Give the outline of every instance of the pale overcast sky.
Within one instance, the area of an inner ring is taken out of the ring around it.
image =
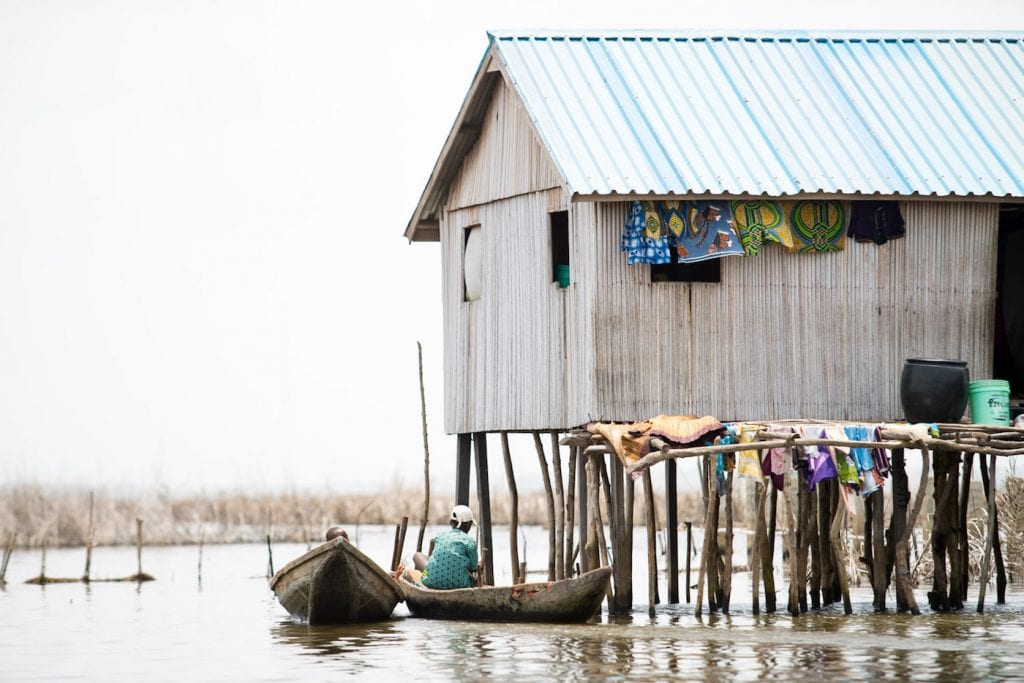
[[[0,484],[24,481],[92,487],[126,487],[375,490],[399,480],[418,486],[423,476],[415,341],[424,342],[435,488],[451,488],[455,438],[442,435],[440,259],[437,245],[406,245],[402,233],[485,49],[488,28],[1024,28],[1024,4],[1020,0],[695,2],[479,2],[204,1],[114,2],[0,1]],[[519,452],[524,486],[536,485],[536,458],[528,442]],[[504,485],[497,459],[491,482]]]

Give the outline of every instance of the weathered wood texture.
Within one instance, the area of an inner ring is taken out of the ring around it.
[[[717,415],[721,419],[804,417],[835,419],[889,419],[901,416],[896,378],[907,355],[962,358],[981,375],[991,368],[997,204],[945,202],[902,202],[908,236],[881,246],[851,242],[838,254],[792,254],[770,246],[758,257],[722,259],[720,283],[651,283],[648,266],[628,266],[618,248],[626,203],[570,204],[563,189],[537,191],[445,213],[442,222],[445,306],[445,427],[449,433],[486,430],[566,428],[594,419],[631,420],[667,412]],[[481,300],[464,302],[462,272],[463,229],[477,224],[483,229],[484,289]],[[569,209],[572,284],[562,291],[552,279],[549,211]],[[741,348],[750,339],[777,351],[769,364],[758,354],[723,354],[708,349]],[[659,341],[639,351],[635,337],[639,329]],[[971,262],[971,267],[950,278],[948,262]],[[858,335],[835,336],[839,329],[858,329]],[[737,302],[757,300],[765,307],[737,306]]]

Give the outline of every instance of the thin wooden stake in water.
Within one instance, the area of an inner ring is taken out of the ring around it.
[[[685,570],[686,574],[685,587],[685,600],[688,605],[691,601],[691,561],[693,549],[692,521],[686,521],[686,553]]]
[[[2,563],[0,563],[0,586],[3,586],[7,582],[5,577],[8,566],[16,541],[17,533],[15,532],[11,532],[5,547]]]
[[[549,474],[547,462],[539,432],[533,432],[533,437],[543,481],[546,497],[548,516],[549,536],[548,581],[556,581],[556,532],[555,509],[551,479]]]
[[[655,607],[658,601],[657,596],[657,568],[656,525],[653,488],[650,469],[643,471],[643,486],[645,501],[645,511],[647,538],[648,577],[649,597],[649,615],[653,617],[655,613]]]
[[[424,502],[423,509],[416,547],[416,552],[421,552],[425,533],[425,528],[428,522],[429,514],[430,488],[429,463],[429,450],[427,424],[427,417],[425,403],[425,393],[423,375],[423,360],[421,343],[417,341],[419,368],[419,381],[421,404],[421,418],[424,454]]]
[[[94,545],[94,492],[91,491],[89,497],[89,508],[88,527],[86,543],[86,555],[84,573],[82,578],[82,582],[89,583],[91,579],[91,558]]]
[[[198,555],[197,578],[200,584],[202,580],[202,568],[203,552],[205,536],[205,528],[201,529],[198,547]]]
[[[271,537],[269,533],[266,536],[266,541],[268,553],[268,561],[267,576],[268,578],[273,577],[274,573],[271,542]]]
[[[143,576],[142,565],[143,527],[143,521],[140,517],[136,519],[137,531],[137,576],[139,577]]]

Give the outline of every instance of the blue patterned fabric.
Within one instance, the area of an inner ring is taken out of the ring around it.
[[[445,589],[468,588],[475,585],[469,571],[475,571],[478,563],[477,544],[469,535],[457,528],[453,528],[436,535],[433,549],[422,577],[423,584],[432,589]]]

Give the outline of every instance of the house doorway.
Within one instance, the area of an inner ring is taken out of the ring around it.
[[[1020,412],[1024,395],[1024,204],[1003,204],[1000,208],[997,260],[995,342],[993,370],[995,378],[1009,380],[1011,389],[1011,418]]]

